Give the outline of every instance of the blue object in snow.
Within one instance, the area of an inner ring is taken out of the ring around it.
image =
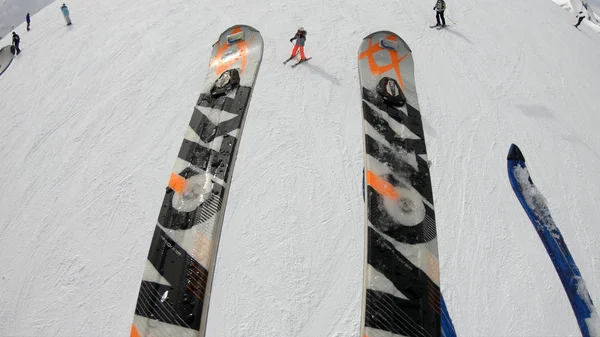
[[[447,309],[443,295],[441,297],[441,327],[442,337],[457,337],[452,321]]]
[[[572,307],[583,337],[589,337],[591,332],[588,323],[593,324],[592,316],[597,317],[593,304],[582,277],[564,241],[562,236],[551,215],[544,198],[535,186],[528,172],[523,154],[516,145],[512,143],[507,158],[507,166],[509,179],[513,190],[537,232],[551,259],[563,285]]]

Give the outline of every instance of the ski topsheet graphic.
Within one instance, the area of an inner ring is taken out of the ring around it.
[[[413,60],[410,48],[400,37],[391,32],[381,31],[367,36],[361,43],[358,56],[358,67],[362,98],[365,162],[366,255],[362,327],[361,337],[441,336],[440,308],[439,269],[435,218],[432,191],[422,123],[415,86]]]
[[[537,232],[552,261],[562,283],[575,315],[583,337],[600,336],[600,330],[596,331],[600,326],[598,316],[584,281],[576,264],[564,240],[562,235],[552,217],[545,199],[534,184],[525,163],[525,158],[517,145],[511,144],[507,158],[507,169],[510,182],[514,192]]]
[[[229,187],[247,110],[262,58],[263,50],[263,40],[260,32],[250,26],[238,25],[227,29],[213,46],[211,58],[203,89],[196,104],[170,178],[153,236],[138,297],[131,333],[131,337],[190,336],[205,336],[206,322],[214,267]]]

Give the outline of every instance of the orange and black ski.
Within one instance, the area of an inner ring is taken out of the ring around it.
[[[214,45],[205,84],[196,104],[172,172],[161,207],[144,270],[131,330],[131,337],[201,337],[205,334],[213,274],[230,183],[245,120],[263,54],[263,40],[260,32],[250,26],[238,25],[225,30]]]
[[[387,31],[379,31],[371,34],[363,39],[358,54],[358,67],[362,98],[365,162],[365,263],[362,329],[361,337],[397,337],[401,336],[436,337],[441,335],[440,306],[440,284],[436,227],[432,190],[423,127],[414,78],[414,65],[411,49],[398,35]]]

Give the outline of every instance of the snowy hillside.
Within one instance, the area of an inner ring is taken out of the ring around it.
[[[554,4],[555,3],[565,10],[569,11],[574,17],[578,14],[579,11],[584,11],[586,14],[586,19],[583,24],[586,24],[595,31],[600,33],[600,17],[597,13],[599,12],[600,4],[598,0],[587,1],[583,0],[553,0]],[[573,21],[577,21],[575,18]]]
[[[29,12],[32,16],[40,10],[52,2],[51,0],[0,0],[0,37],[3,37],[12,31],[12,29],[25,21],[25,15]],[[57,5],[55,8],[55,12],[60,16],[60,12]],[[33,19],[33,28],[36,24],[36,19]]]
[[[600,301],[600,227],[597,222],[600,187],[600,116],[597,106],[600,51],[600,36],[587,25],[575,30],[573,15],[548,0],[519,1],[509,4],[488,0],[447,2],[448,29],[438,31],[427,27],[435,22],[432,2],[370,0],[359,6],[356,2],[308,0],[303,2],[134,0],[69,1],[73,26],[66,27],[55,2],[35,15],[35,29],[29,32],[19,25],[22,52],[0,77],[0,266],[0,336],[128,336],[143,268],[167,182],[207,70],[211,46],[223,30],[239,22],[260,29],[266,46],[235,166],[221,240],[208,319],[208,336],[359,337],[363,271],[364,213],[361,185],[363,161],[360,93],[357,72],[357,50],[363,36],[381,28],[399,33],[413,50],[417,88],[431,167],[438,231],[442,290],[459,336],[579,336],[576,320],[551,262],[513,192],[506,174],[506,153],[513,142],[527,155],[528,168],[545,198],[597,305]],[[293,46],[288,42],[299,25],[309,30],[306,51],[314,59],[293,69],[281,65]]]

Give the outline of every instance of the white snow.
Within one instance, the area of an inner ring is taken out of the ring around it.
[[[537,219],[541,219],[541,221],[537,223],[538,228],[542,226],[546,227],[546,230],[550,231],[555,239],[559,239],[561,235],[553,219],[549,209],[547,207],[548,202],[547,200],[534,184],[529,183],[530,176],[527,168],[518,166],[514,168],[514,175],[519,184],[523,189],[522,194],[527,205],[535,215]]]
[[[427,27],[434,22],[433,4],[416,0],[384,1],[309,0],[291,3],[267,1],[75,0],[68,2],[74,26],[66,27],[56,1],[36,14],[32,32],[19,25],[23,51],[0,78],[0,304],[0,336],[115,336],[128,335],[149,245],[169,176],[205,77],[212,45],[223,30],[239,22],[260,29],[265,41],[265,51],[236,162],[219,251],[208,323],[208,336],[259,336],[338,337],[359,336],[363,272],[364,213],[361,184],[363,163],[360,89],[357,74],[357,50],[362,38],[376,29],[391,30],[401,35],[414,51],[417,86],[432,174],[439,245],[442,290],[459,336],[580,336],[576,321],[550,259],[511,189],[506,170],[506,155],[511,142],[519,145],[596,303],[600,303],[600,227],[597,220],[600,185],[600,146],[598,98],[600,36],[587,25],[575,30],[573,16],[548,0],[517,1],[509,4],[490,0],[449,2],[446,14],[450,28],[439,31]],[[293,69],[281,65],[292,49],[289,40],[299,25],[308,29],[306,53],[314,59]]]
[[[593,312],[590,318],[586,319],[586,324],[589,330],[590,336],[600,336],[600,319],[597,313]]]
[[[597,312],[589,296],[589,292],[586,286],[584,279],[581,277],[575,277],[577,284],[577,292],[579,297],[583,299],[586,305],[590,311],[590,317],[585,319],[590,336],[596,337],[600,336],[600,320],[597,314]]]
[[[573,12],[573,7],[571,3],[571,0],[551,0],[562,8],[570,12]]]
[[[31,29],[37,29],[37,23],[34,17],[37,12],[54,1],[50,0],[0,0],[0,37],[3,37],[9,33],[21,23],[25,22],[26,14],[30,12],[31,24]],[[6,43],[11,44],[10,39]]]
[[[597,0],[588,1],[580,0],[551,0],[555,3],[572,14],[573,16],[573,23],[578,22],[576,17],[580,10],[586,13],[586,18],[582,23],[583,25],[587,25],[590,29],[600,34],[600,17],[596,13],[600,7],[600,2]]]

